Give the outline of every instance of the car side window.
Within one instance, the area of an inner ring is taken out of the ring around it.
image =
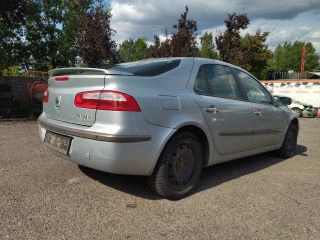
[[[257,82],[258,81],[249,75],[239,70],[236,69],[234,70],[239,78],[242,85],[247,96],[249,101],[251,102],[260,103],[265,103],[272,104],[272,100],[270,95],[266,89],[261,85]]]
[[[210,87],[204,72],[201,66],[200,68],[197,75],[194,88],[195,92],[201,95],[212,95],[212,91]]]
[[[217,97],[233,99],[242,99],[241,94],[236,81],[233,76],[232,71],[229,67],[221,65],[213,65],[207,64],[201,66],[198,73],[195,84],[195,93],[213,96]]]

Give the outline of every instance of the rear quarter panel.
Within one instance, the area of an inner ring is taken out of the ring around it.
[[[180,64],[177,68],[159,76],[151,77],[146,77],[132,76],[128,77],[118,76],[106,76],[105,89],[108,90],[114,90],[124,92],[134,97],[140,106],[144,120],[150,124],[171,129],[163,142],[159,143],[159,151],[157,155],[159,156],[166,143],[175,132],[182,127],[191,125],[200,128],[206,134],[210,149],[215,153],[215,148],[212,141],[211,135],[201,111],[194,98],[193,88],[189,91],[188,86],[189,81],[194,82],[190,78],[195,78],[196,73],[193,73],[194,62],[194,58],[185,58],[187,59],[182,59]]]
[[[106,81],[105,90],[114,90],[124,92],[134,97],[140,106],[143,116],[148,123],[155,125],[171,128],[175,128],[181,124],[181,122],[192,121],[193,118],[197,122],[199,122],[199,113],[194,102],[186,88],[193,66],[193,59],[182,59],[180,65],[176,68],[164,74],[153,77],[129,76],[131,77],[113,76],[107,76]]]

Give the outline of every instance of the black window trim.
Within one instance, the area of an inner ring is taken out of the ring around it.
[[[201,71],[205,78],[210,91],[210,94],[206,94],[198,92],[197,92],[195,88],[195,83],[193,89],[196,94],[201,95],[209,96],[213,96],[213,91],[209,83],[204,71],[202,67],[204,65],[201,65],[198,70],[196,78],[197,81],[197,77],[200,71]]]

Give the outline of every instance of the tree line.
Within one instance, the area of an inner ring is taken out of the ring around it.
[[[293,70],[298,72],[300,68],[302,46],[307,50],[305,70],[309,71],[319,67],[319,57],[312,43],[300,41],[278,45],[272,53],[266,42],[269,33],[259,29],[253,34],[242,35],[241,31],[247,29],[250,23],[247,14],[228,14],[225,22],[225,30],[214,37],[211,32],[204,32],[202,36],[198,36],[197,21],[189,18],[189,10],[187,6],[180,16],[177,23],[173,25],[173,30],[169,35],[167,30],[163,31],[164,40],[160,41],[160,36],[154,35],[153,43],[148,45],[146,38],[142,37],[135,39],[130,38],[121,42],[118,46],[112,38],[117,32],[109,26],[112,18],[111,9],[104,5],[102,0],[13,0],[0,4],[4,7],[0,8],[0,73],[14,71],[20,66],[24,68],[45,71],[58,67],[64,67],[81,65],[92,66],[99,66],[139,60],[147,58],[170,57],[202,57],[222,60],[242,67],[259,78],[265,78],[269,71]]]

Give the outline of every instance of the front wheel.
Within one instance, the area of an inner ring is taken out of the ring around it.
[[[172,137],[167,144],[161,154],[152,176],[148,177],[148,182],[151,188],[156,191],[159,195],[172,200],[176,200],[182,198],[191,192],[196,185],[200,177],[202,169],[202,163],[203,153],[200,142],[197,136],[189,132],[180,132]]]
[[[278,151],[278,155],[285,158],[289,158],[295,155],[295,153],[297,145],[297,139],[298,131],[297,127],[293,124],[291,124],[288,128],[284,141],[281,148]]]

